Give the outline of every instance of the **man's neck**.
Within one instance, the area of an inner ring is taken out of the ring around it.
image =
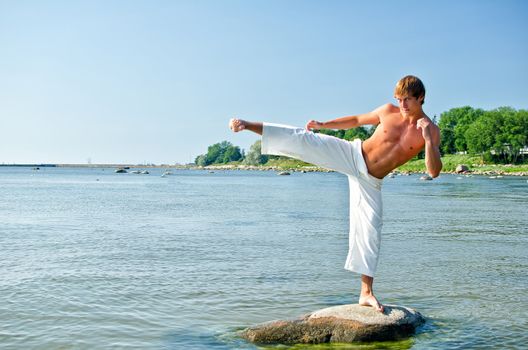
[[[416,114],[404,116],[402,114],[402,116],[405,120],[411,124],[416,124],[417,120],[418,120],[426,116],[422,109],[421,111]]]

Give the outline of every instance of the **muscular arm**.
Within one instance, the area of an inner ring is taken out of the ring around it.
[[[325,122],[321,122],[313,120],[310,120],[306,125],[306,130],[317,129],[349,129],[358,127],[364,125],[375,125],[379,124],[382,111],[387,106],[382,106],[368,113],[359,115],[351,116],[347,116],[330,120]]]
[[[434,178],[438,176],[442,168],[442,164],[441,157],[439,149],[440,143],[440,133],[438,127],[429,120],[424,118],[418,122],[417,127],[422,128],[422,134],[425,140],[425,163],[428,173]]]

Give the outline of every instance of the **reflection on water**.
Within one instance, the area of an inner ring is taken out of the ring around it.
[[[237,172],[175,171],[173,176],[160,177],[162,170],[153,170],[150,175],[115,174],[109,169],[45,168],[38,172],[29,169],[0,167],[0,243],[2,250],[0,265],[0,345],[13,348],[84,348],[257,349],[236,336],[240,329],[261,322],[299,316],[323,307],[356,302],[360,279],[342,268],[347,253],[348,189],[345,177],[338,174],[297,173],[282,178],[270,172]],[[381,259],[374,289],[383,302],[408,306],[417,309],[429,319],[414,337],[402,341],[352,345],[346,344],[260,347],[264,349],[441,349],[522,348],[528,341],[528,318],[526,311],[528,227],[527,203],[528,183],[522,178],[490,179],[476,176],[469,178],[444,175],[430,182],[419,181],[417,175],[384,180],[384,226]]]

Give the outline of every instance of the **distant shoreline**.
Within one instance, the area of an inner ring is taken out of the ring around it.
[[[334,171],[310,165],[302,165],[290,167],[286,166],[268,165],[262,165],[256,166],[236,164],[227,164],[203,166],[174,164],[172,165],[166,164],[156,165],[152,164],[148,165],[134,164],[0,164],[0,167],[14,167],[43,168],[108,168],[147,169],[152,168],[184,170],[224,171],[274,171],[279,172],[283,171],[292,172],[332,172]],[[461,173],[451,170],[441,171],[442,174],[474,175],[495,176],[528,176],[528,171],[508,171],[509,165],[490,165],[495,168],[492,170],[487,169],[483,170],[472,169]],[[414,169],[410,170],[403,167],[394,171],[393,174],[402,174],[406,175],[415,174],[426,174],[425,169]]]
[[[293,172],[334,172],[334,171],[314,166],[304,166],[291,168],[274,166],[255,166],[233,165],[209,165],[211,166],[200,167],[196,166],[188,168],[190,169],[214,171],[217,170],[222,170],[226,171],[230,170],[237,171],[235,170],[246,171],[275,171],[280,172],[284,171]],[[496,170],[472,170],[464,172],[448,171],[442,171],[441,174],[472,175],[495,176],[528,176],[528,171],[516,171],[508,172],[499,168]],[[405,170],[397,169],[392,172],[394,175],[401,174],[406,175],[415,174],[426,174],[426,170]]]

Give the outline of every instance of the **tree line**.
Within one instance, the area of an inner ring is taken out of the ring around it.
[[[492,110],[475,109],[469,106],[465,106],[451,109],[441,114],[438,125],[441,131],[441,143],[440,148],[442,155],[460,153],[476,155],[480,155],[484,161],[498,163],[520,163],[528,160],[528,110],[516,110],[510,107],[502,107]],[[237,146],[225,141],[209,146],[207,153],[196,157],[195,164],[202,166],[214,164],[224,164],[235,161],[248,165],[257,165],[264,164],[271,158],[283,158],[276,156],[265,156],[260,153],[260,140],[253,144],[247,154]],[[318,132],[348,140],[359,138],[365,140],[374,133],[375,127],[361,127],[345,130],[335,130],[323,129]],[[423,151],[418,157],[423,157]],[[436,124],[436,115],[433,120]]]
[[[519,163],[527,160],[528,134],[528,110],[516,110],[510,107],[502,107],[487,111],[466,106],[452,109],[441,114],[439,124],[441,132],[441,150],[442,154],[465,153],[482,156],[483,160],[487,162],[504,163]]]

